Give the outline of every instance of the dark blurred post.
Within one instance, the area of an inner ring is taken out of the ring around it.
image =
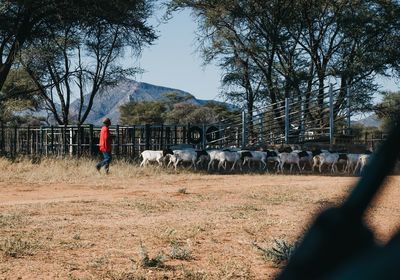
[[[318,216],[308,232],[304,236],[299,246],[278,278],[279,280],[300,279],[308,280],[317,279],[400,279],[400,234],[396,235],[390,243],[383,247],[378,246],[374,240],[373,234],[363,221],[363,216],[371,201],[378,191],[385,178],[393,169],[400,151],[400,127],[398,121],[386,140],[372,156],[369,162],[362,172],[362,176],[349,196],[340,207],[328,209]],[[358,274],[368,269],[372,274],[362,273],[362,278]],[[386,260],[383,264],[380,260],[382,259]],[[349,277],[340,277],[345,274]]]

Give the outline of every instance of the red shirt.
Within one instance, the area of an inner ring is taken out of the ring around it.
[[[109,129],[106,125],[101,128],[100,135],[99,148],[100,152],[107,152],[111,153],[112,149],[112,141],[110,135]]]

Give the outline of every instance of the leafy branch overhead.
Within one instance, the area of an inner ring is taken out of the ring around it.
[[[46,107],[53,115],[55,120],[60,124],[67,124],[71,122],[83,123],[91,110],[95,97],[102,87],[114,84],[118,81],[139,71],[139,69],[122,67],[119,60],[128,49],[134,56],[138,56],[144,46],[151,44],[157,37],[153,28],[147,21],[152,13],[154,0],[126,0],[106,1],[102,0],[64,1],[47,0],[41,1],[27,1],[1,2],[0,7],[0,87],[1,90],[12,66],[25,69],[35,84]],[[70,116],[70,106],[73,99],[78,99],[80,104],[77,116]]]
[[[378,88],[375,77],[379,75],[399,75],[400,50],[397,46],[400,41],[400,3],[396,1],[349,1],[329,0],[317,1],[301,0],[297,1],[287,0],[239,0],[225,1],[203,0],[172,0],[169,6],[170,15],[181,9],[189,9],[198,24],[198,35],[199,49],[203,54],[205,63],[218,63],[224,73],[223,82],[223,94],[226,98],[243,104],[251,114],[258,103],[272,104],[275,117],[280,116],[279,103],[286,97],[304,103],[307,120],[323,120],[326,113],[323,109],[324,90],[329,82],[336,82],[341,90],[335,101],[334,108],[335,115],[346,109],[346,88],[351,94],[353,111],[371,110],[372,99]],[[317,98],[319,110],[311,110],[312,102]]]

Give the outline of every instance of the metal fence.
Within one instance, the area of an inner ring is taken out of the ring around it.
[[[20,155],[27,155],[62,156],[66,155],[81,156],[94,156],[98,154],[98,148],[99,136],[101,127],[91,125],[73,126],[75,125],[61,126],[19,127],[12,127],[1,125],[0,130],[0,150],[1,154],[13,157]],[[224,141],[220,139],[219,132],[220,128],[213,125],[154,125],[110,126],[110,131],[115,137],[113,143],[113,152],[117,157],[132,158],[138,157],[141,152],[146,149],[159,150],[175,145],[190,143],[197,148],[214,147],[221,147]],[[235,142],[240,145],[240,140]]]
[[[248,112],[239,112],[228,119],[211,124],[163,125],[151,125],[111,126],[109,131],[116,136],[113,143],[113,152],[117,157],[132,158],[138,157],[141,152],[146,149],[159,150],[180,144],[190,144],[199,149],[210,148],[239,147],[267,147],[272,145],[291,144],[304,144],[310,142],[324,143],[329,145],[340,144],[346,145],[355,144],[364,144],[373,149],[383,139],[385,135],[356,138],[351,134],[350,119],[352,114],[349,100],[341,107],[335,109],[334,102],[340,97],[339,92],[343,93],[342,89],[333,89],[332,85],[325,89],[324,93],[310,93],[308,99],[285,98],[283,101],[260,108],[250,116]],[[62,156],[66,155],[83,156],[93,156],[97,154],[100,128],[92,125],[70,126],[10,127],[1,124],[0,139],[0,152],[4,155],[13,156],[22,155],[49,155]]]

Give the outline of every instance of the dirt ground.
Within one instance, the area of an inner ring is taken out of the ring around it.
[[[356,181],[356,177],[337,176],[252,174],[213,174],[181,172],[145,171],[136,167],[128,176],[124,175],[133,167],[124,167],[125,171],[118,172],[118,166],[114,165],[111,175],[97,174],[95,170],[84,167],[66,170],[61,177],[57,167],[52,175],[52,167],[22,166],[6,166],[0,181],[0,279],[272,279],[281,268],[271,258],[267,258],[260,248],[269,249],[278,241],[294,242],[321,209],[341,202],[347,195]],[[366,220],[375,232],[379,242],[386,242],[400,227],[400,175],[389,178],[384,190],[366,215]]]

